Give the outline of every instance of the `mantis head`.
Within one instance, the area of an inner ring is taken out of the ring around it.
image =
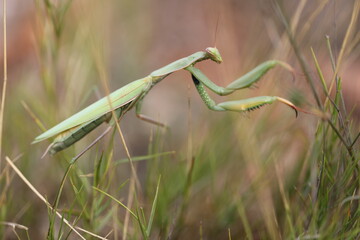
[[[220,53],[217,48],[209,47],[204,51],[206,51],[210,59],[216,62],[217,63],[221,63],[223,61],[221,56]]]

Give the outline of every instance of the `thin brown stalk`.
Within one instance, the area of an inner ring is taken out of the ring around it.
[[[327,4],[328,4],[329,0],[324,0],[326,1],[321,1],[316,8],[307,19],[302,28],[300,31],[299,36],[301,42],[301,39],[304,39],[305,35],[309,32],[309,30],[313,24],[314,21],[319,15],[323,10]]]
[[[192,129],[192,121],[191,106],[190,89],[190,83],[188,86],[188,115],[187,113],[188,119],[188,133],[187,154],[187,166],[189,170],[192,164],[192,145],[193,147],[192,134],[193,130]]]
[[[107,74],[103,64],[102,65],[103,59],[100,53],[95,48],[95,46],[93,46],[93,51],[95,59],[97,69],[107,97],[109,106],[112,111],[112,116],[114,120],[118,119],[113,108],[111,101],[109,97],[110,93]],[[136,170],[134,165],[128,148],[119,123],[119,121],[115,121],[115,123],[116,128],[118,133],[119,133],[120,138],[125,150],[127,158],[128,158],[133,177],[135,178],[135,182],[139,192],[140,190],[141,192],[141,186],[137,175]],[[121,119],[121,115],[120,117],[119,119]]]
[[[47,129],[41,121],[30,108],[26,103],[25,101],[21,101],[21,103],[24,108],[28,113],[34,122],[39,126],[41,130],[45,132]]]
[[[357,19],[359,13],[360,7],[360,1],[358,0],[356,1],[355,1],[351,18],[349,26],[347,29],[340,51],[338,58],[336,62],[336,66],[331,83],[329,88],[329,92],[331,92],[332,89],[341,66],[345,51],[347,47],[349,40],[350,42],[350,37],[356,25]]]
[[[134,165],[128,148],[126,142],[120,126],[119,121],[116,121],[117,117],[114,110],[115,110],[112,105],[110,98],[109,99],[110,92],[108,84],[106,71],[101,63],[99,54],[97,51],[93,51],[95,52],[95,59],[97,62],[96,66],[98,67],[99,74],[101,79],[107,96],[108,102],[112,111],[112,116],[114,120],[115,118],[115,124],[117,131],[119,134],[120,138],[125,150],[130,166],[132,174],[130,181],[128,200],[127,204],[128,204],[129,208],[131,208],[132,203],[134,199],[134,195],[136,190],[141,191],[141,187],[138,176],[137,177],[136,169]],[[130,216],[128,211],[127,210],[125,217],[123,231],[123,239],[125,240],[127,236],[127,232],[129,223],[129,220]],[[120,118],[121,120],[121,115]],[[136,186],[137,188],[134,187]]]
[[[129,188],[129,192],[127,202],[129,210],[130,209],[132,205],[134,199],[135,183],[135,179],[133,176],[130,180]],[[123,235],[122,239],[125,240],[126,240],[129,226],[130,215],[130,211],[126,211],[123,228]]]
[[[304,74],[307,81],[311,88],[312,93],[316,101],[317,105],[320,109],[322,109],[322,105],[319,97],[315,87],[315,82],[313,78],[311,77],[310,73],[310,69],[308,65],[306,63],[305,59],[300,50],[288,20],[285,16],[283,10],[280,6],[278,2],[275,2],[276,6],[276,9],[284,25],[291,45],[300,64],[301,69]]]
[[[3,0],[3,43],[4,41],[3,48],[3,53],[4,51],[3,58],[3,62],[4,79],[3,83],[2,94],[0,112],[0,168],[1,170],[2,154],[2,143],[3,129],[3,125],[5,102],[6,97],[7,79],[7,38],[6,19],[6,0]]]

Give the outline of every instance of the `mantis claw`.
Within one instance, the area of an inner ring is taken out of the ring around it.
[[[303,111],[299,109],[301,108],[296,107],[294,104],[289,101],[285,99],[280,97],[276,97],[278,101],[279,101],[285,104],[294,109],[296,116],[297,119],[298,115],[298,110]]]
[[[220,103],[218,105],[226,110],[231,111],[235,111],[239,112],[250,111],[257,109],[265,105],[270,104],[278,100],[279,101],[287,105],[293,109],[294,109],[297,118],[298,114],[298,110],[303,111],[303,110],[295,106],[294,104],[287,100],[283,98],[275,96],[258,96],[260,97],[255,97],[242,100],[231,101]]]
[[[294,105],[294,104],[287,100],[283,98],[277,97],[277,101],[278,100],[283,103],[289,106],[294,109],[295,113],[296,113],[296,117],[298,116],[298,112],[302,112],[306,114],[317,115],[317,114],[308,111]]]

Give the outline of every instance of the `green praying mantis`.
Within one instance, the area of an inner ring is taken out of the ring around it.
[[[116,123],[121,116],[134,107],[136,108],[136,116],[145,121],[162,126],[164,125],[140,113],[143,100],[152,87],[171,74],[182,69],[190,72],[197,91],[208,108],[215,111],[227,111],[246,112],[277,101],[284,103],[294,109],[296,113],[299,108],[289,101],[283,98],[276,96],[261,96],[240,100],[224,102],[217,104],[211,99],[204,87],[206,87],[215,93],[222,96],[230,94],[239,89],[249,88],[271,69],[278,65],[292,71],[292,68],[285,62],[274,60],[267,61],[259,65],[248,73],[237,79],[225,87],[220,87],[206,77],[199,69],[195,67],[196,63],[209,59],[219,64],[222,62],[222,58],[217,48],[209,47],[204,51],[199,51],[189,56],[175,61],[159,69],[152,72],[149,76],[133,81],[87,107],[38,136],[32,143],[40,142],[49,138],[56,137],[50,145],[44,155],[48,152],[54,154],[70,146],[81,139],[105,121],[111,125],[108,129]],[[103,135],[107,134],[104,131]]]

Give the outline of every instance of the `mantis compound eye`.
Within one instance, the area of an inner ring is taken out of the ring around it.
[[[210,55],[210,59],[216,62],[217,63],[221,63],[223,61],[221,56],[220,53],[217,48],[209,47],[207,49],[206,47],[206,52]]]

